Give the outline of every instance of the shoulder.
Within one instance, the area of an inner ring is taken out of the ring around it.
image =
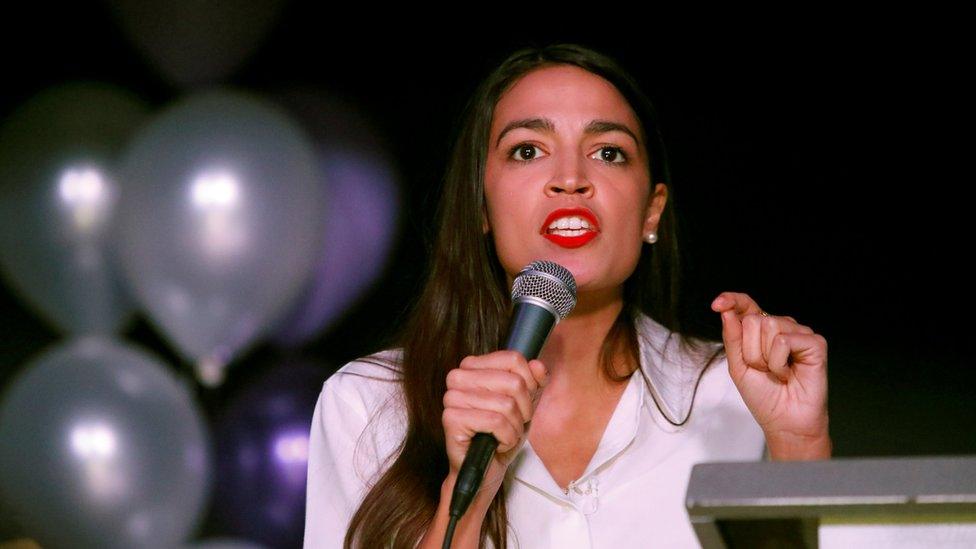
[[[671,424],[685,424],[688,429],[705,434],[702,438],[710,448],[709,455],[747,459],[757,459],[762,452],[764,438],[760,427],[745,404],[737,387],[731,377],[723,342],[682,336],[643,314],[638,320],[637,329],[641,353],[641,368],[645,371],[654,401],[659,402],[659,408]]]
[[[390,349],[351,361],[343,366],[325,381],[319,398],[320,420],[325,424],[362,436],[368,435],[378,452],[388,454],[396,448],[405,430],[406,416],[400,379],[402,350]]]
[[[675,423],[684,423],[694,404],[695,408],[707,407],[715,403],[723,397],[729,387],[722,375],[723,370],[728,377],[722,343],[688,336],[675,332],[646,315],[641,315],[635,320],[640,356],[640,367],[647,377],[652,394],[669,420]]]
[[[340,452],[346,460],[355,453],[357,466],[364,480],[373,477],[381,465],[395,455],[406,431],[406,417],[400,382],[400,350],[387,350],[348,362],[325,381],[316,406],[310,443],[317,451],[327,447],[333,452]]]
[[[385,402],[399,394],[400,389],[402,349],[388,349],[348,362],[338,370],[324,382],[322,393],[323,398],[339,399],[367,418]]]
[[[390,399],[399,396],[399,351],[389,350],[348,362],[324,382],[314,412],[309,436],[306,510],[305,547],[340,546],[351,517],[367,492],[395,454],[403,435],[405,423],[401,406]]]

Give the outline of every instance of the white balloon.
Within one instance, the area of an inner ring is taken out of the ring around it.
[[[284,113],[250,95],[219,89],[193,96],[167,109],[138,134],[127,153],[120,172],[126,183],[120,202],[118,239],[119,253],[127,284],[154,324],[187,359],[196,364],[201,381],[211,386],[221,382],[225,365],[266,333],[270,324],[286,310],[309,277],[320,244],[323,201],[314,180],[313,156],[305,135]]]
[[[13,510],[27,533],[44,547],[174,547],[187,539],[200,519],[211,490],[212,458],[207,428],[190,392],[192,385],[179,380],[156,358],[133,346],[99,336],[87,336],[62,343],[33,360],[8,388],[0,403],[0,484],[5,507]]]
[[[148,107],[133,95],[108,85],[93,83],[74,83],[53,88],[34,97],[11,115],[0,129],[0,266],[10,286],[44,319],[61,331],[74,334],[97,333],[109,335],[118,332],[131,315],[133,305],[124,292],[109,242],[121,185],[115,173],[117,159],[133,133],[148,115]]]

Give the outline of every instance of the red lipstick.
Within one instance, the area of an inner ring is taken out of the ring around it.
[[[539,232],[547,239],[562,247],[569,248],[577,248],[586,244],[598,235],[599,231],[599,225],[594,214],[587,208],[578,207],[574,208],[563,208],[555,210],[548,215]],[[578,236],[566,236],[548,233],[548,226],[558,218],[576,216],[586,219],[590,225],[590,229]]]

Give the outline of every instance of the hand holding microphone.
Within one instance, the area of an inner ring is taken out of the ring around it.
[[[504,351],[498,351],[484,355],[466,357],[458,368],[449,372],[444,402],[443,422],[451,472],[457,474],[450,506],[451,519],[444,547],[449,547],[454,526],[473,500],[484,478],[490,478],[492,495],[497,491],[506,470],[524,441],[526,423],[530,421],[541,390],[549,382],[546,366],[536,359],[553,327],[572,310],[576,302],[576,285],[572,274],[562,266],[548,261],[535,261],[523,269],[514,280],[512,292],[513,314]]]
[[[484,355],[466,357],[456,369],[451,370],[447,377],[447,391],[444,396],[443,424],[445,432],[447,454],[451,473],[458,474],[474,436],[478,433],[490,433],[499,442],[485,476],[491,487],[497,490],[507,468],[525,441],[526,424],[530,421],[538,399],[548,381],[547,369],[540,360],[527,361],[518,351],[501,350]]]

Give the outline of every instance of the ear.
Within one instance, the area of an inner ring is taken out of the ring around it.
[[[490,231],[490,227],[486,210],[486,206],[483,206],[482,210],[483,228],[483,234],[487,235]]]
[[[652,231],[657,232],[659,222],[667,201],[668,191],[666,184],[659,183],[654,187],[654,191],[650,198],[644,217],[645,221],[642,234],[646,234]]]

